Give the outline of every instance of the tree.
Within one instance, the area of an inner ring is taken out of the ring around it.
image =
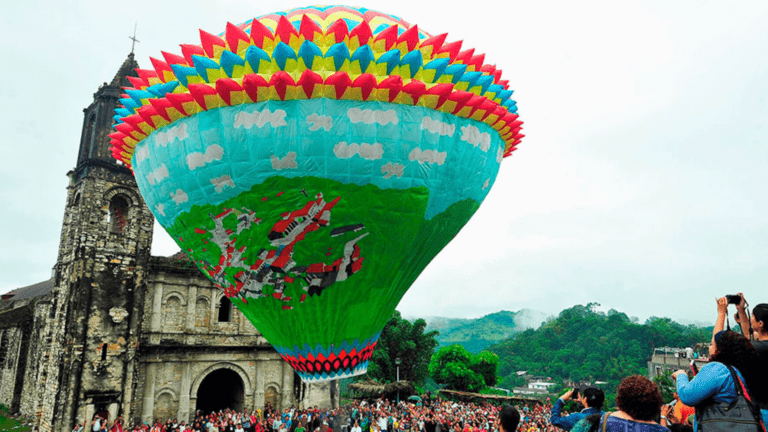
[[[393,382],[397,380],[397,366],[394,359],[400,358],[399,378],[421,385],[428,376],[428,367],[431,356],[438,344],[436,337],[439,333],[435,331],[425,332],[426,322],[422,319],[418,319],[412,323],[407,320],[403,319],[399,311],[395,311],[385,325],[368,366],[368,372],[364,377],[368,379],[372,378],[384,382]]]
[[[489,382],[496,385],[496,372],[498,364],[498,355],[485,351],[473,356],[461,345],[455,344],[442,348],[433,355],[429,365],[430,376],[439,384],[444,384],[453,390],[477,392],[487,387]]]
[[[483,377],[485,385],[491,387],[497,385],[497,372],[499,361],[498,355],[488,351],[482,351],[474,356],[473,357],[470,366],[471,369]]]

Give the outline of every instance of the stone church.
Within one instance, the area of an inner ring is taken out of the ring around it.
[[[0,300],[0,402],[14,412],[33,417],[40,431],[70,432],[76,423],[90,420],[97,412],[111,420],[120,414],[127,422],[174,418],[189,421],[197,410],[211,411],[228,407],[240,410],[252,410],[270,403],[275,407],[310,406],[330,407],[338,404],[338,384],[303,384],[298,376],[229,300],[182,253],[169,257],[151,256],[154,219],[140,195],[132,173],[111,157],[108,134],[112,132],[114,108],[138,65],[131,52],[111,82],[103,84],[94,95],[94,102],[84,110],[84,124],[75,168],[67,174],[69,178],[58,256],[51,279],[4,294]]]

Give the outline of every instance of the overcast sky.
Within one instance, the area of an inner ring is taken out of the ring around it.
[[[500,310],[534,309],[553,314],[573,305],[595,302],[640,318],[667,316],[680,321],[714,322],[716,296],[743,291],[751,303],[768,302],[768,36],[768,1],[526,2],[360,1],[356,4],[397,15],[431,33],[449,32],[449,38],[486,53],[486,62],[500,66],[514,91],[526,137],[516,153],[502,163],[499,178],[479,211],[453,242],[434,259],[403,299],[398,309],[409,316],[477,317]],[[198,29],[220,34],[228,21],[239,23],[263,14],[305,5],[299,2],[231,1],[7,1],[0,16],[0,202],[0,293],[47,279],[55,263],[66,195],[67,173],[75,164],[85,108],[101,83],[110,81],[130,51],[134,22],[138,21],[136,58],[143,68],[163,50],[179,54],[178,44],[198,42]],[[162,229],[156,226],[153,255],[169,255],[179,250]]]

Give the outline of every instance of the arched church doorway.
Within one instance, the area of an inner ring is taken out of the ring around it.
[[[201,383],[197,392],[196,409],[205,413],[222,410],[229,408],[238,411],[242,411],[244,403],[244,384],[239,374],[229,369],[219,369],[212,372],[205,377]]]

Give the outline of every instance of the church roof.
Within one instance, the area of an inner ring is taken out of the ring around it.
[[[51,279],[31,285],[24,287],[18,288],[10,292],[1,295],[0,299],[5,300],[13,301],[42,296],[50,293],[53,289],[54,285],[54,280],[52,277]]]
[[[122,87],[127,86],[131,86],[130,82],[125,78],[128,76],[132,76],[136,77],[138,75],[135,71],[139,66],[134,57],[134,53],[130,53],[117,72],[110,85],[115,86],[120,86]]]

